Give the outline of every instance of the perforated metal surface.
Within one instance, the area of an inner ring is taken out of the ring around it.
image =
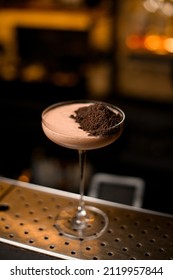
[[[109,224],[107,229],[103,235],[96,239],[88,241],[82,240],[71,240],[58,233],[54,225],[57,214],[65,206],[77,204],[78,195],[55,190],[4,178],[0,178],[0,241],[6,243],[10,244],[56,257],[60,259],[69,259],[73,258],[82,259],[140,259],[173,259],[173,217],[170,216],[132,208],[91,198],[85,198],[86,203],[97,207],[106,212],[109,218]]]

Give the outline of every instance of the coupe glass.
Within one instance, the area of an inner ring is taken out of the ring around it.
[[[79,184],[79,201],[77,206],[67,207],[61,210],[56,219],[56,227],[64,236],[68,236],[70,238],[90,240],[98,237],[106,230],[108,223],[108,216],[101,210],[91,205],[87,205],[84,200],[85,165],[86,161],[86,151],[104,147],[112,143],[119,138],[122,132],[125,116],[124,112],[119,108],[113,105],[104,102],[89,100],[78,100],[76,101],[72,101],[57,103],[50,106],[42,112],[42,128],[46,136],[54,143],[64,147],[77,150],[79,155],[79,169],[80,173]],[[103,105],[114,113],[119,116],[118,121],[115,125],[109,127],[100,135],[96,135],[87,132],[80,128],[80,124],[74,119],[76,112],[79,108],[86,107],[95,104]]]

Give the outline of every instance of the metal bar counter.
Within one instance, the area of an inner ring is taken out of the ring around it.
[[[0,259],[7,259],[8,254],[10,259],[36,259],[83,259],[98,260],[96,259],[131,260],[149,260],[153,259],[158,260],[169,260],[173,259],[173,216],[132,207],[93,198],[85,197],[86,203],[97,207],[106,212],[109,222],[107,230],[99,237],[93,240],[75,240],[67,238],[58,232],[54,225],[57,214],[61,209],[69,205],[77,205],[79,196],[75,194],[61,191],[45,187],[6,178],[0,177]]]

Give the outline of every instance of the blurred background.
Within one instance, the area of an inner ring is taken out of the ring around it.
[[[93,173],[101,172],[140,177],[144,179],[146,185],[143,203],[143,207],[152,210],[173,214],[172,184],[173,170],[173,0],[168,0],[34,0],[0,0],[0,122],[1,126],[0,143],[0,175],[7,177],[74,192],[78,192],[78,152],[60,147],[49,141],[43,133],[41,127],[41,111],[54,102],[79,99],[92,99],[110,102],[122,108],[127,116],[123,135],[113,144],[104,148],[87,152],[87,162],[86,191]]]

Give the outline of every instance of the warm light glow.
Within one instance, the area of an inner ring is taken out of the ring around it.
[[[156,13],[154,12],[160,11],[167,16],[170,17],[173,15],[173,1],[171,0],[145,0],[143,3],[144,8],[149,12],[152,13]]]
[[[31,171],[27,169],[25,171],[24,169],[20,175],[19,174],[18,180],[24,182],[28,183],[29,181],[30,183],[31,175]]]
[[[143,41],[142,39],[139,35],[133,34],[129,36],[128,36],[126,40],[126,44],[128,47],[129,48],[135,50],[139,49],[143,47]]]
[[[157,35],[148,35],[145,37],[144,44],[146,49],[150,51],[156,52],[160,53],[158,52],[162,52],[164,51],[163,42],[163,38],[161,36]]]
[[[168,38],[166,39],[165,39],[164,43],[164,47],[167,52],[173,53],[173,38]]]
[[[142,36],[135,34],[131,34],[133,35],[129,35],[126,39],[126,44],[129,49],[137,51],[137,50],[153,52],[158,54],[162,54],[173,53],[173,38],[169,38],[165,36],[158,35],[152,34],[144,36]]]
[[[27,176],[23,174],[24,175],[20,175],[18,178],[19,181],[25,182],[29,182],[30,181],[28,177]]]
[[[166,16],[171,17],[173,16],[173,4],[171,3],[165,3],[162,9],[162,11]]]
[[[86,30],[91,27],[92,21],[91,23],[91,18],[88,13],[83,12],[72,11],[74,12],[66,11],[48,11],[42,10],[38,11],[30,10],[22,10],[24,9],[18,10],[11,9],[3,10],[3,8],[0,12],[0,19],[1,29],[5,28],[12,29],[16,26],[31,27],[38,28],[58,28],[64,30]]]
[[[159,6],[159,5],[156,1],[152,0],[145,0],[143,3],[144,8],[149,12],[154,13],[158,10]]]

